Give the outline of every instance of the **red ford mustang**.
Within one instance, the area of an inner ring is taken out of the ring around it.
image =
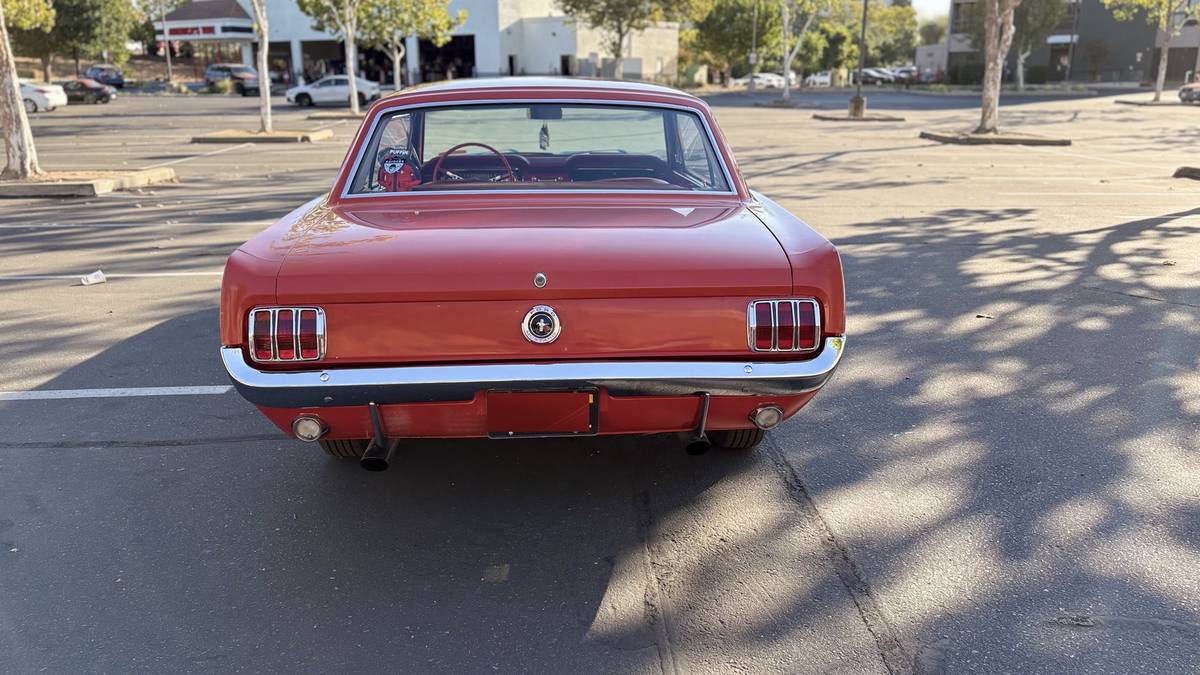
[[[844,292],[841,262],[833,245],[774,202],[748,189],[706,103],[676,90],[643,84],[543,79],[467,80],[408,91],[376,102],[367,115],[328,194],[300,207],[233,252],[224,271],[220,314],[223,363],[237,389],[286,433],[377,470],[385,469],[399,438],[514,437],[682,432],[694,453],[715,445],[745,450],[806,404],[834,373],[844,348]]]

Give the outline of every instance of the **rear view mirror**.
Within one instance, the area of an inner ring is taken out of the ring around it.
[[[561,106],[545,105],[535,105],[529,107],[528,112],[529,119],[540,120],[561,120],[563,112]]]

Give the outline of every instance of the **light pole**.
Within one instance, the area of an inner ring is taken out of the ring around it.
[[[868,15],[868,0],[863,0],[861,33],[860,34],[860,53],[856,79],[856,95],[850,100],[849,117],[860,118],[864,116],[866,103],[865,99],[862,95],[863,71],[865,63],[867,49],[866,42],[866,35]]]
[[[753,8],[752,39],[752,48],[749,57],[749,64],[751,67],[751,71],[749,83],[749,89],[751,92],[755,91],[755,75],[757,71],[757,20],[758,0],[755,0]]]

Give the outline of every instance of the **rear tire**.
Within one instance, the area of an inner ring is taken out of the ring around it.
[[[733,450],[752,450],[760,444],[765,436],[765,431],[757,428],[729,430],[711,432],[710,437],[714,445],[723,448]]]
[[[313,101],[311,97],[307,94],[302,94],[296,95],[295,101],[296,105],[300,107],[307,107],[313,105]]]
[[[340,439],[338,440],[318,440],[320,446],[326,453],[335,458],[340,459],[359,459],[365,451],[369,441],[362,439]]]
[[[358,93],[358,97],[360,108],[366,106],[368,102],[366,95],[362,93]]]
[[[25,110],[27,114],[36,113],[38,109],[36,104],[33,100],[29,99],[24,99],[23,101]]]

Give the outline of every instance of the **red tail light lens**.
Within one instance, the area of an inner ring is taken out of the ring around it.
[[[276,314],[276,336],[277,352],[279,360],[294,360],[296,355],[295,340],[295,312],[290,309],[280,309]]]
[[[251,310],[249,318],[249,336],[250,354],[253,360],[259,362],[281,362],[318,360],[324,357],[325,337],[325,323],[323,310],[319,308],[303,307],[299,308],[262,308]]]
[[[819,305],[815,299],[762,300],[750,303],[747,315],[750,350],[761,352],[769,351],[802,352],[814,351],[819,347],[821,330]]]

